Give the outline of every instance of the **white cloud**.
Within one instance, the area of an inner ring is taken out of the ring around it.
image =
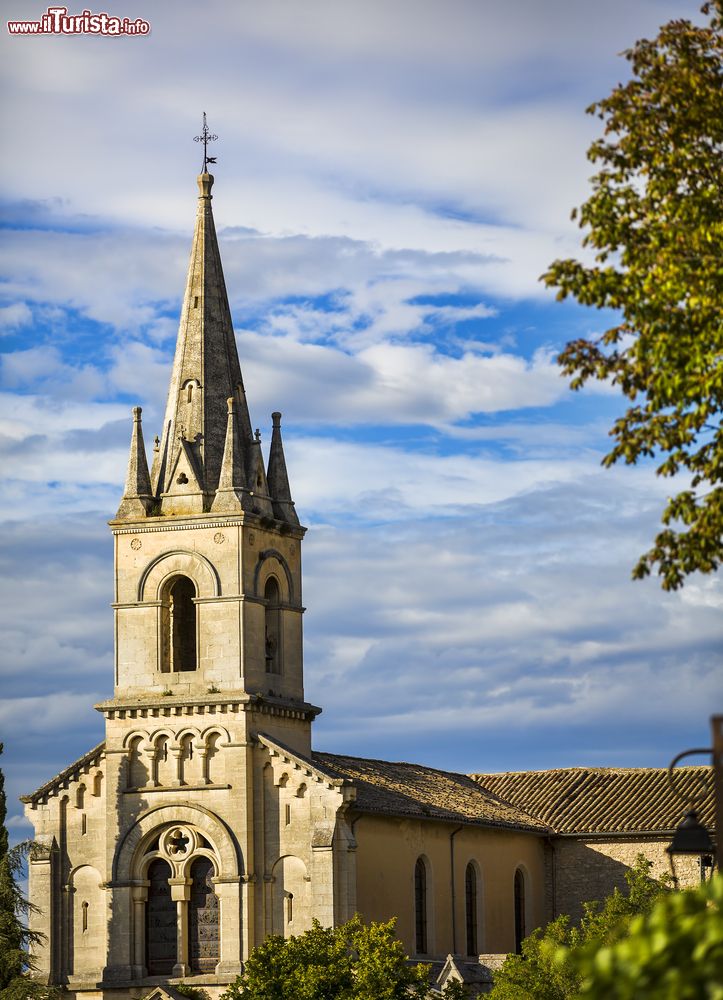
[[[569,209],[583,198],[590,169],[583,152],[597,126],[582,113],[592,98],[604,95],[625,70],[616,53],[681,5],[607,4],[604,11],[591,0],[510,8],[466,2],[413,4],[349,3],[342,7],[315,0],[311,17],[295,4],[276,3],[234,13],[226,4],[206,4],[204,30],[215,33],[213,70],[196,59],[195,6],[178,1],[171,11],[155,4],[151,36],[119,44],[81,38],[36,39],[29,64],[27,40],[4,38],[4,91],[18,119],[33,124],[25,132],[23,170],[5,168],[10,196],[23,200],[61,195],[69,214],[88,213],[129,222],[178,228],[181,218],[190,221],[196,148],[189,142],[198,125],[188,103],[213,105],[212,125],[219,130],[218,219],[275,234],[344,235],[392,248],[490,253],[501,262],[483,274],[484,288],[508,294],[544,294],[535,281],[550,259],[578,242],[568,221]],[[85,121],[83,170],[67,137],[80,119]],[[131,298],[117,302],[117,322],[136,322],[143,312]],[[140,169],[137,108],[154,127],[144,130]],[[123,263],[133,273],[136,257],[128,252]]]
[[[536,351],[531,361],[504,351],[491,356],[480,355],[472,348],[458,357],[442,354],[430,344],[379,343],[350,355],[329,346],[301,343],[287,337],[267,337],[244,330],[238,337],[247,384],[254,387],[252,405],[255,412],[266,413],[278,407],[280,399],[291,423],[318,421],[344,426],[359,424],[417,424],[440,427],[476,414],[548,405],[565,397],[569,391],[547,350]],[[322,394],[317,391],[320,384],[325,388]]]
[[[11,332],[21,327],[29,324],[32,320],[32,313],[26,303],[22,302],[0,307],[0,334]]]
[[[574,726],[582,746],[598,746],[599,759],[610,760],[610,738],[619,728],[631,748],[646,725],[668,725],[672,733],[704,716],[721,692],[715,652],[721,637],[714,607],[685,600],[682,594],[661,595],[656,582],[634,583],[629,579],[630,564],[646,544],[655,516],[656,495],[641,488],[631,505],[628,483],[601,475],[533,489],[500,505],[472,507],[447,521],[419,508],[398,525],[377,526],[373,531],[344,522],[311,531],[306,545],[307,669],[309,698],[327,706],[321,725],[325,747],[338,749],[346,743],[365,753],[395,732],[421,747],[431,732],[442,745],[455,745],[456,767],[484,767],[483,756],[492,741],[508,744],[524,730],[570,740]],[[604,533],[599,530],[600,503],[610,510],[625,496],[616,515],[607,515]],[[525,767],[535,766],[535,750],[527,743]],[[568,746],[567,764],[584,763]],[[682,674],[686,688],[676,696]]]
[[[112,421],[129,416],[128,406],[113,402],[84,402],[72,400],[55,400],[39,394],[28,394],[0,393],[0,427],[3,433],[16,439],[32,434],[53,432],[62,433],[74,430],[97,430]]]
[[[41,735],[46,740],[51,732],[56,740],[60,740],[62,734],[75,724],[78,716],[78,694],[55,691],[52,695],[43,695],[21,698],[10,698],[0,704],[0,724],[8,738],[28,734]],[[89,704],[94,699],[99,700],[99,693],[88,692]]]

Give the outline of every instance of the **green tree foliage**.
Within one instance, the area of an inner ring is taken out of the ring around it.
[[[469,989],[462,983],[457,980],[451,979],[447,981],[442,993],[443,1000],[471,1000],[471,995]]]
[[[522,942],[522,955],[510,955],[495,977],[491,1000],[570,1000],[577,997],[583,981],[583,974],[576,959],[589,948],[596,950],[618,939],[634,916],[649,912],[667,884],[650,878],[651,863],[640,854],[633,868],[626,874],[627,894],[616,889],[601,905],[595,902],[586,903],[580,927],[572,926],[568,916],[560,916],[543,930],[536,930]]]
[[[571,296],[584,305],[614,309],[620,320],[598,338],[573,340],[557,359],[576,390],[592,379],[613,383],[632,404],[609,431],[616,444],[602,462],[607,467],[620,460],[630,465],[643,457],[655,457],[659,476],[683,475],[685,488],[669,499],[661,517],[665,527],[633,569],[633,578],[645,577],[656,565],[664,590],[677,589],[692,571],[713,572],[720,564],[723,551],[723,432],[720,421],[723,398],[723,0],[715,0],[702,8],[709,20],[703,27],[678,19],[663,26],[655,39],[638,41],[626,54],[633,78],[587,110],[604,121],[604,136],[592,144],[587,155],[599,170],[591,179],[592,194],[578,212],[584,245],[592,249],[591,265],[572,259],[556,260],[541,280],[558,289],[558,300]]]
[[[29,946],[42,940],[42,936],[29,930],[23,922],[33,908],[26,899],[16,883],[21,873],[24,858],[33,845],[25,843],[9,849],[8,833],[5,824],[7,812],[3,773],[0,769],[0,1000],[43,1000],[55,992],[31,980],[32,961],[28,953]],[[0,742],[0,755],[4,749]]]
[[[650,912],[636,916],[629,921],[624,935],[602,948],[588,944],[576,957],[575,963],[582,982],[578,996],[587,1000],[607,1000],[611,997],[621,1000],[723,1000],[723,876],[717,874],[711,882],[696,889],[664,894],[657,899]],[[563,950],[556,957],[563,966],[570,963],[570,954]]]
[[[338,928],[324,928],[315,920],[311,929],[303,934],[285,939],[279,936],[270,937],[251,953],[243,972],[223,995],[222,1000],[408,1000],[425,997],[429,987],[428,966],[408,966],[402,943],[395,938],[395,921],[365,925],[358,915]]]

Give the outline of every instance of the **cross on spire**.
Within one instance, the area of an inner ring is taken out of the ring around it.
[[[208,163],[216,163],[216,157],[207,157],[207,144],[218,139],[217,135],[211,133],[207,125],[206,113],[203,111],[203,126],[201,134],[193,138],[195,142],[203,142],[204,149],[202,173],[206,173]]]

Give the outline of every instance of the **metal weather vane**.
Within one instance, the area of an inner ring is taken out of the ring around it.
[[[218,139],[217,135],[211,133],[207,125],[206,114],[207,113],[203,112],[203,126],[201,134],[193,138],[195,142],[203,142],[204,147],[204,151],[202,172],[205,173],[207,172],[206,168],[208,164],[215,164],[217,161],[216,157],[209,157],[207,154],[207,144]]]

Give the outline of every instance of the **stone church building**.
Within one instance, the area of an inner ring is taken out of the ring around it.
[[[41,977],[83,997],[139,998],[158,985],[185,979],[217,996],[239,972],[250,951],[270,934],[301,934],[315,917],[325,925],[338,924],[359,911],[368,921],[398,917],[398,934],[411,957],[442,962],[450,954],[471,968],[483,956],[514,951],[526,933],[589,896],[607,893],[642,846],[663,866],[663,848],[681,814],[649,777],[663,771],[597,772],[583,769],[520,775],[459,775],[411,764],[369,760],[312,751],[312,724],[320,709],[304,700],[301,549],[305,532],[294,507],[283,451],[280,414],[275,412],[267,465],[250,419],[212,215],[212,175],[198,177],[198,211],[164,422],[148,468],[139,406],[134,411],[127,481],[112,528],[115,572],[115,674],[113,698],[95,707],[105,716],[106,739],[24,800],[38,845],[30,865],[30,897],[38,908],[31,925],[46,936],[37,956]],[[638,807],[642,798],[648,806],[633,823],[621,800]],[[609,777],[621,776],[611,793]]]

